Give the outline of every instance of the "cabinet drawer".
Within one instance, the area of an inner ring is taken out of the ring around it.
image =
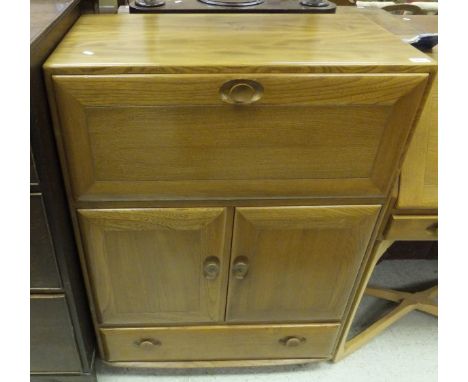
[[[437,240],[438,236],[438,217],[434,215],[422,216],[417,215],[411,216],[410,215],[402,216],[395,215],[391,217],[385,236],[386,239],[401,240],[401,241],[408,240],[419,240],[423,241],[428,240]]]
[[[106,356],[107,361],[167,361],[255,359],[322,358],[330,357],[339,331],[339,324],[315,324],[311,325],[287,325],[192,327],[101,329]]]
[[[55,254],[49,229],[41,194],[31,194],[30,197],[30,289],[61,289],[61,284],[60,277],[56,261]]]
[[[31,372],[41,373],[50,372],[81,372],[81,363],[74,335],[72,323],[69,314],[65,297],[64,295],[32,295],[30,299],[30,366]]]
[[[182,198],[203,199],[217,197],[242,198],[320,196],[384,196],[405,146],[412,123],[427,82],[427,74],[377,74],[241,75],[188,75],[58,76],[54,76],[61,132],[74,197],[78,200],[138,200],[152,198]]]

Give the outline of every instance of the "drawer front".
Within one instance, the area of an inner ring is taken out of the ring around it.
[[[403,150],[427,81],[427,74],[356,74],[270,75],[261,74],[244,76],[210,75],[55,76],[54,81],[64,150],[74,197],[78,200],[135,200],[153,198],[193,198],[198,199],[218,197],[241,198],[348,195],[384,196]]]
[[[78,214],[82,232],[89,273],[97,302],[98,319],[104,324],[124,325],[217,322],[223,321],[224,317],[232,217],[228,210],[223,208],[157,208],[151,209],[80,210]]]
[[[337,337],[340,324],[315,324],[313,325],[289,325],[189,327],[149,328],[126,328],[100,329],[105,349],[105,357],[107,361],[179,361],[202,360],[229,360],[311,358],[327,358],[331,356]]]
[[[30,301],[30,368],[32,373],[40,373],[53,372],[58,373],[81,372],[81,362],[77,346],[75,341],[72,323],[69,314],[65,297],[64,295],[32,295]]]
[[[55,254],[44,208],[43,201],[41,194],[31,194],[30,199],[30,289],[61,289],[61,284],[60,277],[55,257]]]
[[[408,215],[404,216],[395,215],[391,217],[385,236],[386,239],[405,241],[420,241],[433,241],[438,239],[438,217],[434,215],[422,216],[416,215],[412,216]]]

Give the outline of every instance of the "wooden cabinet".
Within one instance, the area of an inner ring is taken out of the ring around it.
[[[59,152],[93,309],[101,356],[109,362],[178,362],[319,360],[332,358],[348,316],[382,220],[418,114],[435,71],[432,60],[362,17],[339,15],[172,15],[82,17],[45,65]]]
[[[226,321],[231,322],[278,322],[324,320],[341,320],[359,268],[368,245],[380,206],[329,206],[320,207],[236,208]]]
[[[220,208],[119,210],[80,210],[79,215],[85,244],[91,279],[95,291],[100,323],[106,324],[146,324],[197,323],[220,322],[224,320],[226,282],[229,263],[229,252],[232,218],[226,209]]]

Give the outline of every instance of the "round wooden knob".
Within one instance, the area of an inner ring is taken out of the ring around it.
[[[245,278],[248,272],[249,268],[249,264],[248,260],[245,256],[241,256],[237,258],[236,258],[233,264],[233,266],[232,271],[235,278],[240,280]]]
[[[294,337],[287,339],[287,341],[285,343],[286,346],[289,347],[296,347],[300,345],[301,344],[301,340],[300,339],[296,337]]]
[[[251,80],[232,80],[234,81],[229,81],[224,84],[223,85],[220,90],[221,98],[224,102],[235,104],[249,104],[258,101],[262,97],[263,93],[263,88],[261,84],[255,81]]]
[[[156,347],[161,345],[161,342],[157,340],[149,339],[143,339],[136,342],[136,343],[138,347],[144,350],[150,350],[155,348]]]
[[[296,347],[300,345],[306,341],[306,339],[302,337],[297,337],[291,336],[293,337],[287,337],[279,341],[281,342],[287,347]]]
[[[211,256],[206,259],[204,263],[204,275],[206,279],[211,280],[216,279],[220,271],[220,262],[218,258],[213,256]]]

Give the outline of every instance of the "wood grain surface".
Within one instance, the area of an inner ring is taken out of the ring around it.
[[[386,240],[411,241],[433,241],[438,239],[438,215],[393,215],[386,228],[385,236]]]
[[[438,205],[438,83],[436,77],[422,114],[414,134],[402,169],[400,183],[400,191],[397,206],[398,209],[437,209]]]
[[[268,14],[256,15],[250,14],[188,15],[87,15],[82,17],[46,63],[46,69],[51,72],[76,74],[83,73],[178,73],[253,72],[383,72],[396,71],[427,72],[434,69],[434,64],[428,57],[362,16],[358,15],[314,15],[296,14],[282,15]]]
[[[187,327],[173,328],[123,328],[101,329],[101,333],[106,350],[105,359],[109,361],[159,361],[216,360],[254,359],[325,358],[330,356],[338,334],[339,324],[331,323],[327,324],[301,325],[237,326]],[[300,338],[300,343],[295,346],[286,346],[286,340],[292,337]],[[139,346],[142,340],[156,342],[157,346]]]

